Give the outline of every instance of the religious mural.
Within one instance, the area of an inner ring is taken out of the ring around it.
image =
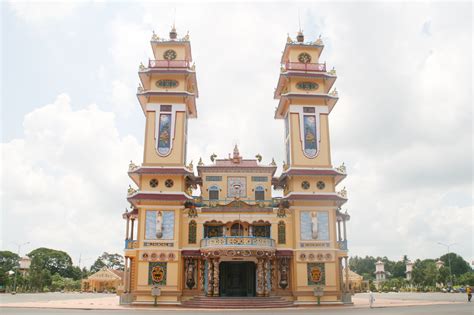
[[[311,115],[312,116],[306,115],[305,115],[303,120],[304,126],[304,150],[305,154],[309,157],[313,157],[316,156],[317,150],[317,143],[316,124],[316,120],[315,116]]]
[[[301,211],[300,214],[301,236],[301,240],[320,240],[325,241],[329,240],[329,215],[327,211]]]
[[[145,230],[145,239],[149,240],[160,239],[174,239],[174,211],[165,211],[147,210],[145,219],[146,223]]]
[[[325,267],[324,263],[309,263],[308,262],[307,267],[308,285],[324,285],[325,283]]]
[[[167,267],[167,263],[163,262],[150,262],[149,265],[148,280],[148,284],[151,285],[166,285]]]
[[[158,154],[165,155],[169,153],[171,148],[171,123],[172,115],[170,114],[160,114],[159,119],[158,145],[157,143]]]
[[[232,198],[239,197],[246,197],[246,189],[247,191],[246,184],[246,178],[244,177],[228,177],[228,191],[227,196]]]

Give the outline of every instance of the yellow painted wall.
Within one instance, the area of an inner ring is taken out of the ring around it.
[[[291,165],[298,167],[331,167],[331,161],[329,141],[328,115],[320,115],[320,122],[319,131],[321,134],[321,140],[319,144],[319,154],[314,158],[307,158],[303,152],[303,144],[300,138],[300,121],[298,113],[291,113],[290,117],[291,121]]]
[[[253,190],[258,186],[262,186],[265,190],[265,200],[271,200],[271,185],[272,173],[225,173],[203,172],[202,175],[203,180],[202,191],[202,198],[205,200],[209,199],[209,194],[208,189],[212,186],[218,186],[221,190],[219,193],[219,199],[222,200],[226,199],[230,201],[234,199],[233,197],[227,197],[227,193],[228,189],[227,185],[228,181],[228,177],[246,177],[246,197],[242,197],[241,199],[255,200],[255,192],[251,190]],[[252,176],[264,176],[268,178],[268,182],[256,182],[252,181]],[[222,176],[222,181],[206,181],[206,176]]]
[[[289,52],[289,58],[290,62],[299,62],[298,57],[300,53],[304,52],[308,53],[311,57],[311,63],[318,63],[319,61],[318,50],[315,48],[310,47],[306,46],[301,46],[303,47],[292,47],[292,48]]]
[[[145,137],[144,160],[144,165],[150,165],[157,164],[165,166],[180,165],[184,165],[184,131],[183,133],[186,116],[184,112],[176,112],[175,129],[175,133],[171,153],[165,157],[159,156],[156,150],[155,127],[155,122],[156,116],[154,111],[146,111],[146,130]]]
[[[301,78],[295,77],[297,78],[290,78],[289,81],[289,92],[301,93],[312,94],[320,94],[325,93],[326,90],[325,83],[322,78],[311,79],[309,78]],[[298,82],[311,82],[315,83],[319,86],[316,90],[312,90],[308,91],[299,89],[296,86]]]
[[[185,54],[185,47],[182,45],[179,46],[175,45],[171,46],[165,45],[155,45],[154,48],[154,55],[156,60],[165,60],[163,56],[164,52],[169,49],[173,49],[177,54],[177,56],[174,60],[186,60],[187,56]]]

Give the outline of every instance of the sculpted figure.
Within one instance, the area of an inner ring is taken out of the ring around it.
[[[282,259],[280,263],[280,280],[279,284],[281,288],[285,289],[288,285],[288,264],[286,259]]]
[[[317,239],[318,235],[318,219],[317,214],[316,212],[312,212],[311,217],[312,215],[311,221],[312,219],[312,237],[313,239]]]
[[[163,230],[162,232],[163,224],[163,219],[161,211],[157,213],[156,218],[156,236],[157,238],[161,238],[163,235]]]
[[[194,269],[195,271],[195,266],[193,262],[191,261],[189,261],[187,265],[186,272],[186,284],[189,289],[191,289],[194,287],[195,283],[194,274],[195,274]]]

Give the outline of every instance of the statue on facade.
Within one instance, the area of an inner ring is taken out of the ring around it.
[[[186,272],[186,284],[189,289],[192,289],[195,285],[195,265],[191,258],[187,261]]]
[[[163,235],[162,226],[163,228],[163,219],[161,211],[158,211],[156,217],[156,236],[157,238],[161,238]]]
[[[279,286],[283,289],[285,289],[288,285],[288,263],[287,259],[282,259],[280,262],[279,270],[280,272],[280,277]]]
[[[312,237],[313,239],[317,239],[318,237],[318,217],[316,212],[312,212],[311,216],[312,216],[311,220],[312,222],[311,224],[312,228]]]

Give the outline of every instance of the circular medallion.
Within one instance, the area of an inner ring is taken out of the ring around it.
[[[333,257],[332,256],[330,253],[327,253],[325,256],[326,259],[329,260]]]
[[[171,179],[167,179],[165,182],[165,186],[169,188],[173,187],[174,183],[175,182]]]
[[[297,82],[296,84],[296,88],[302,90],[314,90],[318,89],[319,85],[317,83],[309,81],[304,81],[300,82]]]
[[[159,88],[166,88],[164,89],[171,88],[176,88],[179,84],[180,83],[176,80],[172,80],[164,79],[163,80],[159,80],[155,82],[155,85]]]
[[[158,186],[158,180],[154,178],[150,180],[149,185],[154,188]]]
[[[315,255],[312,253],[311,252],[308,256],[308,258],[311,262],[312,261],[315,259]]]
[[[157,258],[157,254],[156,253],[152,253],[151,255],[151,259],[154,260]]]
[[[176,51],[175,51],[171,49],[164,51],[163,58],[166,60],[172,60],[176,59],[177,55]]]
[[[323,254],[322,253],[318,253],[317,255],[317,259],[320,260],[324,259],[323,258]]]
[[[309,189],[310,185],[311,184],[307,181],[303,181],[301,184],[301,187],[306,190]]]
[[[301,261],[302,259],[302,261],[306,260],[306,254],[302,253],[301,253],[299,257]]]
[[[148,260],[149,256],[148,253],[143,253],[142,256],[143,261],[144,260]]]
[[[160,253],[159,258],[161,260],[166,260],[166,254],[164,253]]]
[[[311,57],[308,53],[304,52],[298,55],[298,60],[303,63],[310,63],[311,61]]]
[[[154,282],[158,283],[163,281],[165,273],[163,267],[159,266],[154,266],[152,270],[152,278],[153,282]]]
[[[318,189],[322,190],[323,189],[325,188],[325,183],[322,181],[318,181],[316,185]]]
[[[173,253],[169,253],[168,255],[168,259],[171,261],[173,261],[175,258],[175,254]]]

